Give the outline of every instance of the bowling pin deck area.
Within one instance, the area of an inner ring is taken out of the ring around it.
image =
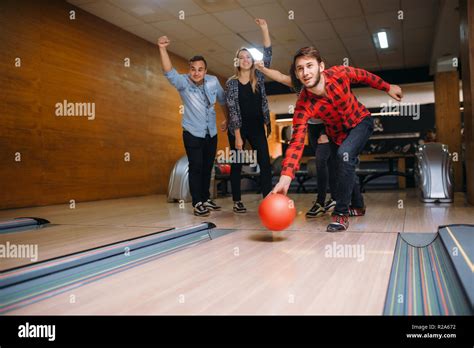
[[[6,290],[2,281],[7,274],[6,270],[39,267],[42,261],[54,259],[59,263],[68,254],[76,255],[88,250],[88,254],[122,246],[123,241],[166,237],[177,231],[187,242],[179,247],[172,246],[164,251],[143,253],[143,258],[137,257],[133,248],[128,250],[136,262],[127,266],[122,262],[115,264],[117,271],[75,282],[73,287],[59,286],[55,291],[13,307],[3,307],[5,314],[282,314],[383,314],[391,284],[397,279],[393,274],[394,262],[401,244],[400,233],[434,234],[439,226],[460,223],[474,223],[474,219],[462,195],[456,196],[453,205],[428,205],[418,202],[414,191],[366,193],[367,215],[350,219],[348,232],[329,233],[325,231],[330,215],[315,219],[305,219],[305,213],[312,206],[313,195],[291,194],[298,214],[290,228],[280,232],[271,232],[262,226],[257,213],[261,195],[244,195],[243,200],[249,210],[247,214],[239,215],[232,213],[232,200],[228,197],[217,200],[224,208],[206,217],[194,217],[189,203],[180,208],[179,203],[167,203],[165,196],[160,195],[93,202],[78,203],[75,210],[62,205],[0,211],[0,221],[22,216],[37,216],[51,221],[43,227],[0,234],[0,245],[38,245],[37,264],[26,258],[9,258],[1,261],[0,292]],[[189,226],[213,226],[213,233],[200,229],[198,234],[187,233]],[[404,202],[403,210],[396,207],[400,199]]]

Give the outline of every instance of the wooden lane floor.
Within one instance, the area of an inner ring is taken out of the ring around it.
[[[0,219],[9,219],[22,216],[36,216],[48,219],[53,224],[42,229],[4,234],[0,234],[0,245],[13,244],[38,244],[38,259],[42,260],[122,240],[173,227],[182,227],[210,221],[216,224],[218,228],[256,230],[264,229],[259,220],[257,212],[261,196],[254,194],[247,194],[242,197],[249,211],[244,215],[233,214],[231,197],[220,198],[216,200],[223,207],[222,211],[214,212],[208,217],[194,217],[190,203],[184,204],[183,210],[178,203],[167,203],[165,195],[157,195],[91,202],[76,203],[76,209],[70,209],[68,205],[57,205],[42,207],[4,210],[0,211]],[[454,204],[424,204],[419,201],[414,190],[401,191],[369,192],[365,194],[367,209],[367,216],[350,218],[350,232],[359,233],[436,232],[439,225],[458,223],[474,223],[474,208],[467,205],[462,194],[456,193]],[[330,220],[329,214],[317,219],[306,219],[305,214],[315,198],[315,194],[290,194],[297,208],[298,214],[289,231],[302,231],[326,233],[326,227]],[[30,259],[22,258],[6,258],[1,261],[0,270],[30,263]]]
[[[362,314],[382,314],[397,233],[315,233],[307,231],[288,231],[277,233],[253,230],[239,230],[229,234],[122,272],[8,313],[13,315],[58,314]],[[73,294],[75,299],[74,304],[69,301]]]
[[[385,191],[369,192],[365,194],[365,201],[367,208],[367,214],[363,217],[354,217],[350,219],[350,232],[436,232],[439,225],[457,223],[474,223],[474,208],[466,203],[463,193],[457,193],[454,204],[425,204],[419,201],[414,190],[407,190],[403,191]],[[212,212],[210,217],[199,218],[191,216],[191,204],[185,204],[185,210],[181,209],[181,214],[175,211],[169,214],[167,218],[173,226],[178,226],[210,220],[220,228],[257,229],[263,229],[258,216],[258,206],[261,200],[261,195],[249,194],[243,196],[243,201],[249,211],[243,215],[233,214],[232,209],[233,202],[230,196],[216,200],[223,207],[222,211]],[[294,200],[297,211],[297,217],[289,230],[304,230],[316,232],[326,232],[326,228],[331,220],[329,213],[320,218],[312,219],[306,219],[305,214],[310,208],[316,198],[316,194],[292,194],[288,196]],[[180,204],[174,203],[168,204],[174,206],[177,211]]]
[[[439,225],[459,223],[474,224],[474,207],[468,205],[465,200],[464,194],[456,192],[454,204],[425,204],[420,202],[414,190],[405,190],[403,191],[385,191],[369,192],[364,194],[367,211],[366,215],[362,217],[354,217],[350,218],[349,232],[381,233],[408,232],[424,232],[433,233],[437,231]],[[232,213],[232,203],[230,198],[218,200],[224,207],[223,211],[211,213],[211,219],[220,228],[258,229],[263,228],[259,221],[257,211],[261,197],[257,195],[243,195],[243,201],[249,212],[242,217]],[[306,219],[305,214],[316,198],[315,194],[290,194],[288,196],[294,200],[297,211],[297,217],[289,230],[320,232],[325,232],[331,216],[327,213],[323,217],[312,219]]]
[[[454,203],[450,204],[433,204],[435,203],[424,204],[418,201],[414,204],[409,204],[409,209],[407,209],[405,222],[404,231],[409,232],[434,232],[438,230],[438,226],[453,224],[474,224],[474,208],[472,205],[468,205],[463,194],[458,192],[455,195]]]
[[[67,225],[165,228],[186,226],[210,220],[220,228],[259,229],[263,228],[259,221],[257,211],[261,196],[256,194],[245,194],[243,200],[248,209],[248,214],[238,215],[232,212],[232,197],[219,198],[215,201],[223,207],[222,211],[214,212],[208,217],[197,217],[192,214],[191,203],[184,204],[182,210],[179,203],[167,203],[165,195],[157,195],[90,202],[78,203],[75,209],[69,209],[69,205],[58,205],[42,207],[4,210],[0,211],[0,220],[23,216],[36,216],[48,219],[54,224]],[[457,223],[474,223],[474,208],[466,204],[464,194],[456,193],[454,204],[424,204],[419,201],[414,190],[386,191],[369,192],[365,194],[367,215],[363,217],[351,218],[350,232],[436,232],[438,225]],[[315,199],[315,194],[292,194],[288,196],[294,199],[298,214],[290,230],[305,230],[319,232],[324,232],[330,220],[329,214],[317,219],[306,219],[305,214]]]
[[[69,225],[121,226],[135,227],[134,226],[165,228],[169,226],[169,222],[163,218],[171,217],[175,214],[179,215],[176,220],[182,219],[182,214],[183,210],[177,209],[175,205],[167,203],[165,195],[153,195],[149,196],[135,197],[99,201],[85,202],[77,202],[74,209],[70,208],[69,204],[54,205],[39,207],[16,209],[0,210],[0,219],[10,219],[22,216],[35,216],[42,217],[49,220],[52,224]]]
[[[0,271],[41,261],[97,247],[127,239],[141,236],[151,233],[156,232],[158,228],[142,227],[102,226],[70,225],[53,225],[45,228],[6,234],[0,234],[0,245],[9,246],[8,248],[28,245],[34,247],[28,248],[30,255],[21,257],[5,257],[1,262],[0,267]]]
[[[180,227],[200,222],[195,220],[193,215],[186,211],[166,202],[166,196],[148,196],[89,202],[77,202],[74,210],[67,204],[28,208],[4,210],[0,211],[0,220],[11,219],[16,217],[33,216],[43,217],[51,222],[51,224],[39,229],[0,234],[0,245],[33,245],[38,247],[37,261],[44,260],[95,247],[175,227],[169,220],[181,221]],[[31,257],[6,257],[0,264],[0,270],[3,270],[32,263]],[[189,219],[189,224],[182,223]]]

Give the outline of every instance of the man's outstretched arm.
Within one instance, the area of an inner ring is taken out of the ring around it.
[[[401,102],[403,95],[401,88],[397,85],[392,85],[384,81],[382,78],[363,69],[356,68],[350,67],[345,67],[344,69],[352,84],[353,83],[360,83],[368,85],[373,88],[385,91],[394,99]]]
[[[187,84],[186,78],[179,74],[177,72],[173,67],[166,47],[170,44],[170,40],[165,36],[163,36],[158,39],[158,45],[160,53],[161,59],[161,63],[163,71],[165,76],[174,87],[179,91],[185,89]]]
[[[293,118],[293,134],[289,145],[286,151],[284,159],[282,163],[282,168],[279,182],[277,184],[272,191],[274,193],[282,193],[286,195],[291,183],[295,176],[295,172],[299,169],[299,163],[303,154],[307,129],[307,122],[311,115],[300,98],[297,103]]]

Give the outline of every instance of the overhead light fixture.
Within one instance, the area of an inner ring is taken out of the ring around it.
[[[248,49],[248,50],[254,59],[258,61],[263,59],[263,53],[259,51],[260,50],[253,48]]]
[[[387,35],[385,31],[381,31],[377,33],[378,41],[381,49],[384,49],[389,47],[388,42]]]

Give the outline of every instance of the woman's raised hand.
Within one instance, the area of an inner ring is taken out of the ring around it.
[[[264,19],[256,18],[258,19],[255,19],[256,24],[260,26],[262,29],[266,29],[268,28],[266,20]]]

